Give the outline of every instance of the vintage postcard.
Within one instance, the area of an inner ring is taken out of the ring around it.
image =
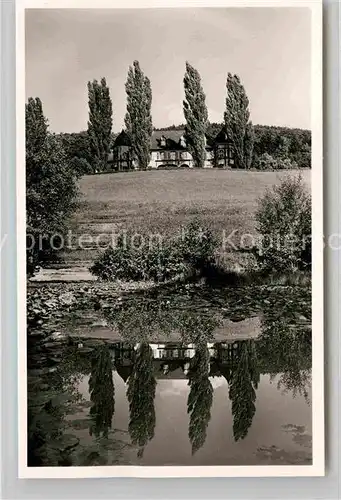
[[[168,1],[141,2],[25,1],[17,4],[17,114],[19,442],[19,475],[26,478],[65,477],[324,476],[322,142],[322,1],[238,1],[202,2]]]

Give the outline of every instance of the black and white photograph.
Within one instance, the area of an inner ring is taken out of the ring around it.
[[[21,417],[20,462],[24,477],[76,477],[119,476],[205,475],[237,476],[324,475],[322,201],[322,138],[320,37],[321,31],[320,0],[307,2],[270,2],[260,5],[244,2],[215,7],[206,6],[143,8],[120,5],[89,8],[84,1],[68,8],[28,7],[22,11],[22,78],[19,91],[22,154],[16,172],[22,183],[20,199],[24,248],[19,256],[23,317],[18,343]]]

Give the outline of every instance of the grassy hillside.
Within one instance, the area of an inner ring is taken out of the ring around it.
[[[263,195],[266,189],[277,183],[286,175],[297,175],[297,172],[256,172],[212,170],[152,171],[85,176],[80,180],[81,200],[79,209],[72,223],[72,229],[74,237],[81,234],[95,237],[101,235],[100,240],[105,242],[111,233],[126,230],[147,236],[158,233],[165,237],[177,234],[181,225],[185,224],[192,218],[199,216],[220,238],[225,230],[226,237],[231,231],[236,230],[238,235],[254,232],[254,214],[258,198]],[[98,251],[90,243],[86,251],[83,243],[83,249],[75,249],[65,255],[66,261],[92,261]],[[302,175],[310,188],[310,171],[303,171]]]

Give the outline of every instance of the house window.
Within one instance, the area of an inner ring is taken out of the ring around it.
[[[223,148],[219,148],[218,151],[218,159],[224,159],[225,157],[225,149]]]
[[[180,159],[185,160],[187,159],[187,156],[186,151],[182,151],[181,153],[180,151]]]
[[[170,152],[170,160],[175,160],[176,158],[176,153],[174,152]]]
[[[160,155],[162,160],[166,160],[167,158],[167,153],[165,152],[161,152]]]

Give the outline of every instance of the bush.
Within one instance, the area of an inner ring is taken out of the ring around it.
[[[90,269],[91,273],[103,280],[109,281],[118,279],[130,281],[138,281],[147,280],[162,281],[173,278],[181,274],[185,271],[185,264],[176,250],[168,246],[153,248],[136,248],[129,246],[120,238],[116,246],[107,248],[98,258]]]
[[[199,222],[191,222],[188,227],[183,228],[182,238],[165,243],[156,247],[143,248],[135,248],[127,244],[128,238],[120,238],[116,246],[107,248],[98,258],[90,269],[91,273],[103,280],[114,280],[119,279],[131,281],[151,280],[161,282],[183,275],[193,273],[203,269],[214,260],[214,252],[216,244],[210,232],[201,228]]]
[[[189,223],[187,227],[182,228],[182,237],[178,243],[178,252],[182,257],[184,261],[190,265],[194,269],[199,270],[203,268],[214,261],[215,255],[215,250],[217,246],[217,243],[209,229],[201,227],[200,222],[197,219]]]
[[[261,267],[277,271],[293,271],[311,266],[311,198],[303,184],[301,176],[295,178],[291,177],[284,178],[278,186],[274,186],[271,191],[267,191],[264,197],[260,200],[256,213],[257,229],[261,236],[261,241],[255,252]]]
[[[297,169],[298,167],[297,163],[289,158],[279,157],[274,157],[267,153],[263,153],[260,157],[256,157],[255,161],[253,165],[256,169],[265,171],[268,170],[272,171],[277,170],[284,170]]]

